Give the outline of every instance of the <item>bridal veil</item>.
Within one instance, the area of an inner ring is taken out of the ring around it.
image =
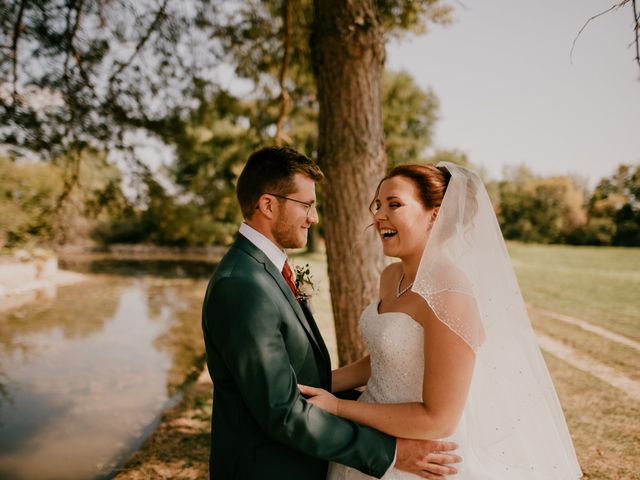
[[[475,457],[472,462],[479,466],[478,478],[503,479],[580,479],[581,472],[560,404],[549,373],[536,341],[527,312],[496,216],[483,183],[476,173],[455,164],[442,162],[437,166],[448,171],[451,177],[435,223],[425,247],[412,290],[424,298],[440,320],[465,341],[476,353],[475,371],[459,430],[464,431],[464,455]]]

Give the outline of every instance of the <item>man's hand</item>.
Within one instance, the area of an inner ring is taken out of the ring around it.
[[[397,438],[397,455],[394,467],[400,470],[406,471],[430,480],[444,480],[446,475],[453,475],[458,472],[451,464],[458,463],[463,459],[452,452],[459,447],[455,442],[446,442],[426,440],[413,440]]]

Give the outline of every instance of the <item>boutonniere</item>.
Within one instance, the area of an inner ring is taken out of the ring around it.
[[[295,279],[295,284],[300,300],[308,301],[317,291],[317,289],[313,282],[313,277],[311,274],[309,263],[303,266],[297,265],[294,267]]]

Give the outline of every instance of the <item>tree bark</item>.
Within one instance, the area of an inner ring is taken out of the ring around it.
[[[378,276],[384,264],[384,258],[373,228],[366,228],[372,222],[368,207],[377,184],[384,174],[386,166],[381,108],[382,78],[385,55],[383,32],[377,18],[373,0],[314,0],[314,24],[311,42],[314,72],[317,83],[319,106],[318,162],[327,177],[323,187],[323,212],[331,296],[336,328],[338,351],[341,365],[357,360],[367,353],[358,331],[358,319],[363,308],[377,296]]]

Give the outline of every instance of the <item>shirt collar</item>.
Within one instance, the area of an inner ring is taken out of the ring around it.
[[[244,222],[240,225],[239,232],[259,249],[263,252],[279,271],[281,272],[287,259],[287,254],[264,235]]]

